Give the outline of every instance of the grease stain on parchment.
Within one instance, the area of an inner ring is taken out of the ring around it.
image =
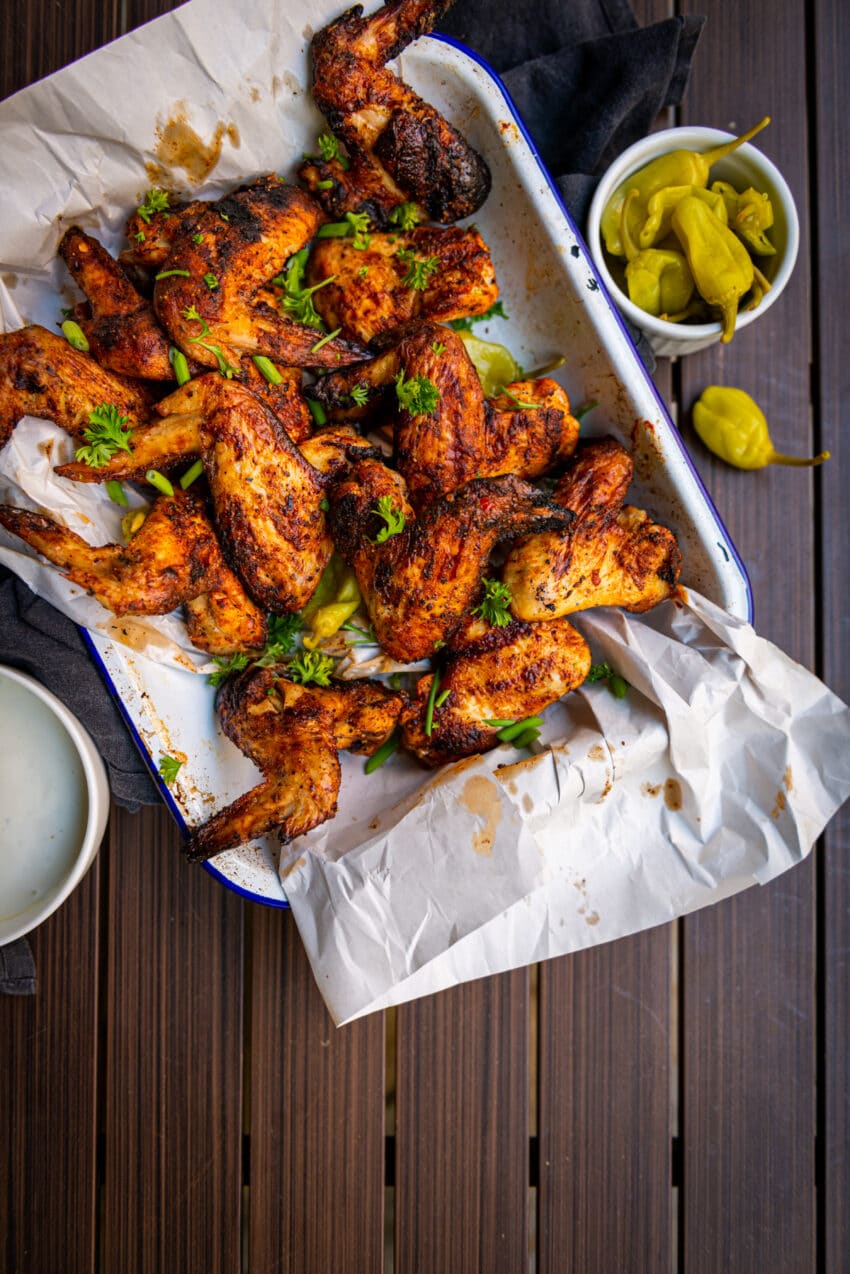
[[[683,800],[681,784],[678,779],[667,779],[664,784],[664,802],[667,808],[674,812],[680,810],[683,804]]]
[[[771,818],[776,821],[787,806],[787,800],[784,790],[779,790],[776,795],[774,806],[771,812]]]
[[[502,805],[498,788],[491,778],[475,774],[466,780],[459,799],[461,805],[471,813],[484,820],[484,826],[473,834],[472,847],[475,853],[484,856],[491,856],[496,833],[502,817]]]
[[[240,146],[241,140],[236,124],[219,121],[210,139],[205,141],[190,123],[185,102],[177,101],[168,119],[157,123],[155,151],[156,160],[146,163],[147,176],[154,184],[167,186],[174,183],[175,170],[182,169],[192,184],[199,185],[207,179],[220,160],[225,137],[234,149]]]
[[[657,797],[661,792],[662,788],[662,784],[653,784],[646,782],[642,784],[641,790],[643,794],[649,797]]]

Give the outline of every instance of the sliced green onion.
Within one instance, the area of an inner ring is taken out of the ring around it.
[[[79,352],[88,352],[90,347],[86,337],[80,326],[74,320],[66,319],[61,325],[61,331],[70,345]]]
[[[174,371],[176,380],[179,386],[188,382],[191,378],[190,372],[187,359],[184,353],[176,347],[172,345],[169,349],[169,361]]]
[[[434,673],[426,706],[424,729],[425,734],[430,738],[433,728],[433,718],[435,707],[437,693],[441,677],[439,670]]]
[[[580,421],[595,408],[599,406],[599,400],[594,400],[583,404],[572,413],[575,419]]]
[[[515,719],[484,719],[483,724],[484,724],[492,728],[501,729],[512,726],[516,723]]]
[[[123,486],[120,481],[114,480],[110,480],[105,483],[105,488],[110,499],[115,503],[124,506],[128,506],[128,501]]]
[[[316,183],[315,188],[319,190],[327,190],[332,189],[335,183],[331,178],[326,180],[323,180]]]
[[[628,684],[624,678],[615,673],[608,678],[608,687],[611,692],[616,698],[621,699],[625,698],[628,690]]]
[[[321,226],[317,233],[317,238],[340,237],[344,237],[348,235],[351,228],[349,222],[327,223]]]
[[[270,359],[262,355],[254,355],[252,360],[267,382],[273,385],[282,384],[283,378]]]
[[[394,731],[388,740],[374,753],[367,760],[364,767],[365,774],[370,774],[379,768],[395,753],[398,748],[399,742],[398,734]]]
[[[199,459],[179,478],[180,487],[185,490],[200,477],[204,470],[203,460]]]
[[[191,277],[189,271],[185,269],[172,269],[170,270],[162,271],[154,276],[156,281],[169,277],[174,276]]]
[[[327,414],[322,404],[315,400],[307,398],[307,405],[316,424],[320,426],[324,425],[327,421]]]
[[[310,353],[316,353],[324,346],[338,336],[341,330],[341,327],[329,333],[315,343],[311,348]]]
[[[451,689],[446,689],[440,693],[440,694],[435,701],[435,710],[441,708],[451,694]]]
[[[540,727],[543,723],[543,719],[537,715],[532,717],[522,720],[516,722],[512,725],[504,728],[499,731],[497,736],[500,742],[506,743],[511,742],[518,738],[530,729]]]
[[[527,747],[538,739],[540,732],[538,728],[534,727],[524,731],[512,741],[515,748],[522,749]]]
[[[528,380],[534,380],[539,379],[558,369],[564,365],[566,361],[565,357],[561,355],[554,358],[549,362],[526,373],[522,378]]]
[[[330,505],[329,501],[327,497],[323,497],[320,501],[320,509],[324,512],[328,512],[330,509]]]
[[[174,489],[170,481],[161,473],[157,470],[153,469],[149,469],[145,475],[145,479],[160,492],[169,497],[173,497],[174,493]]]

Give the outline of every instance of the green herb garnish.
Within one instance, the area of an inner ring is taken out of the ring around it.
[[[395,730],[386,742],[371,755],[367,760],[364,767],[364,773],[370,774],[379,768],[397,751],[399,744],[399,738],[398,734]]]
[[[100,468],[106,465],[111,457],[120,450],[132,453],[130,442],[132,430],[126,428],[130,417],[122,416],[115,405],[105,403],[89,412],[89,424],[85,429],[83,435],[88,445],[76,449],[75,458],[93,468]]]
[[[165,753],[160,759],[158,769],[160,775],[166,785],[171,785],[175,780],[183,762]]]
[[[169,210],[169,197],[166,192],[158,188],[151,188],[147,193],[142,204],[137,208],[137,212],[148,225],[153,215],[157,212]]]
[[[61,331],[70,345],[76,350],[80,352],[89,352],[89,342],[81,328],[76,322],[67,318],[61,323]]]
[[[625,697],[630,684],[606,662],[599,664],[592,664],[585,681],[589,683],[606,680],[610,691],[615,697],[621,699]]]
[[[335,667],[335,662],[331,657],[318,651],[304,651],[291,661],[288,666],[287,674],[290,679],[302,684],[312,683],[317,685],[326,687],[330,685],[330,679]]]
[[[179,480],[180,487],[185,490],[199,478],[204,471],[204,465],[202,460],[198,458],[188,470],[186,470]]]
[[[474,324],[487,321],[492,318],[497,317],[507,320],[510,317],[504,312],[503,303],[499,300],[494,303],[487,311],[481,314],[458,319],[451,321],[450,326],[456,331],[471,331]]]
[[[339,141],[332,133],[321,133],[317,139],[319,155],[325,162],[337,161],[344,170],[348,170],[350,166],[349,160],[341,154]]]
[[[395,380],[396,393],[400,406],[412,415],[429,414],[435,410],[440,400],[440,392],[436,385],[428,378],[424,376],[416,376],[410,379],[405,379],[404,371],[401,371]]]
[[[510,607],[512,600],[512,594],[509,585],[495,579],[484,578],[482,582],[484,587],[484,595],[480,603],[473,610],[473,614],[477,615],[493,626],[500,627],[507,626],[511,621]]]
[[[219,346],[208,343],[205,339],[210,333],[209,327],[194,305],[182,310],[182,316],[189,321],[196,321],[201,323],[202,329],[198,336],[189,338],[190,343],[198,344],[209,351],[215,356],[220,374],[230,379],[237,375],[239,369],[230,364]]]
[[[269,615],[268,620],[268,632],[266,645],[260,656],[254,661],[257,666],[268,667],[283,660],[291,651],[297,635],[304,624],[299,613],[292,613],[285,615]]]
[[[158,281],[172,276],[191,277],[189,270],[178,268],[158,272],[154,277],[155,281]]]
[[[105,488],[111,501],[122,506],[128,506],[128,502],[127,497],[121,482],[116,480],[110,480],[105,483]]]
[[[404,286],[415,290],[424,291],[428,286],[430,277],[438,270],[440,262],[438,256],[433,256],[423,259],[417,258],[414,251],[410,249],[400,249],[396,254],[399,260],[407,267],[407,271],[402,281]]]
[[[226,657],[213,657],[212,661],[218,666],[217,671],[209,675],[209,683],[216,687],[234,673],[243,671],[250,661],[250,656],[245,652],[238,652]]]
[[[353,387],[349,393],[349,397],[356,406],[361,406],[365,405],[369,398],[370,394],[369,387],[364,384],[358,384]]]
[[[172,483],[162,473],[155,469],[148,469],[145,474],[145,479],[156,489],[162,494],[170,498],[174,496],[174,489]]]
[[[389,215],[388,222],[404,232],[413,229],[419,224],[421,219],[418,206],[411,202],[405,202],[394,208]]]
[[[392,496],[380,496],[372,512],[385,521],[386,525],[379,530],[374,543],[379,544],[398,534],[404,529],[406,518],[403,511],[395,506]]]
[[[172,345],[169,349],[169,361],[174,371],[176,380],[179,386],[188,382],[191,378],[188,362],[184,353],[176,347]]]

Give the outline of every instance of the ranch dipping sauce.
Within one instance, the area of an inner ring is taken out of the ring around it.
[[[83,768],[71,737],[49,707],[28,688],[0,673],[0,920],[8,920],[49,896],[66,879],[74,864],[84,839],[88,815],[87,787]]]

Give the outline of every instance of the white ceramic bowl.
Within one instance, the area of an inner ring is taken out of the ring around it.
[[[625,178],[661,155],[677,149],[686,149],[704,152],[732,139],[733,134],[707,127],[679,127],[651,134],[624,151],[605,173],[596,190],[588,216],[587,241],[601,280],[621,313],[645,334],[656,356],[673,357],[703,349],[718,342],[721,335],[720,323],[673,323],[651,316],[632,303],[612,273],[612,261],[603,248],[600,231],[602,213],[610,196]],[[740,192],[751,187],[770,195],[776,220],[768,234],[777,250],[775,255],[758,258],[757,263],[772,285],[755,310],[738,312],[736,333],[753,323],[778,300],[793,270],[799,245],[799,222],[790,189],[776,166],[752,144],[746,143],[711,167],[709,181],[722,180],[730,183]]]
[[[14,669],[0,665],[0,946],[33,930],[65,901],[82,879],[97,854],[105,830],[109,809],[109,789],[104,765],[90,737],[71,712],[36,680]]]

